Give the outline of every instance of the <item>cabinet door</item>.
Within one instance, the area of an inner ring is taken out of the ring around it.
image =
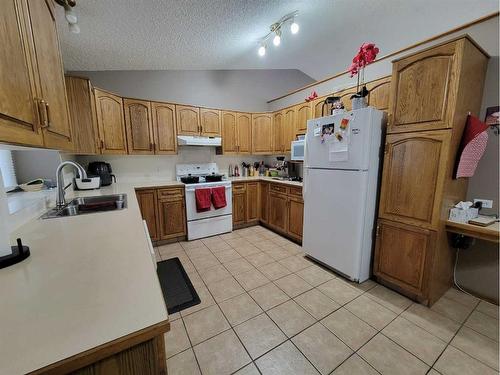
[[[449,131],[433,131],[387,135],[386,140],[380,203],[380,217],[419,226],[430,228],[438,225],[441,203],[443,184],[446,172],[446,163],[450,133]]]
[[[200,122],[199,107],[176,105],[177,125],[177,135],[200,135]]]
[[[30,58],[31,54],[28,33],[29,29],[26,2],[16,0],[5,0],[0,2],[0,23],[2,31],[0,33],[0,43],[2,50],[0,61],[0,141],[37,146],[43,146],[43,137],[40,129],[42,120],[39,115],[40,98],[36,98],[35,80],[33,67],[35,63]]]
[[[369,92],[368,101],[368,105],[376,108],[383,111],[388,111],[389,105],[390,89],[391,77],[387,77],[380,80],[378,80],[367,85]]]
[[[246,195],[244,190],[235,189],[233,185],[232,201],[233,207],[233,225],[242,224],[246,223]]]
[[[186,219],[184,198],[180,199],[162,199],[158,201],[159,223],[160,239],[164,240],[177,237],[181,237],[186,235]]]
[[[252,114],[252,147],[253,153],[258,154],[268,154],[272,153],[273,146],[272,135],[272,114],[268,113],[261,114]]]
[[[455,54],[456,44],[451,43],[396,61],[393,66],[391,97],[391,112],[392,116],[389,120],[388,132],[396,132],[439,129],[451,127],[449,105],[457,77],[456,67],[457,61]]]
[[[324,100],[328,97],[326,96],[323,97],[315,99],[312,103],[312,118],[319,118],[321,117],[330,115],[332,106],[331,104],[325,105],[324,110],[323,109]]]
[[[252,117],[250,113],[237,113],[237,125],[238,153],[243,154],[250,154],[252,149]]]
[[[201,108],[200,111],[200,115],[201,135],[209,137],[220,136],[221,134],[221,111],[218,110]]]
[[[287,222],[288,200],[286,194],[280,194],[271,192],[269,195],[269,202],[268,200],[269,208],[269,219],[268,223],[274,228],[283,232],[286,232],[287,228]]]
[[[416,295],[421,295],[425,294],[428,273],[430,270],[434,232],[416,227],[397,223],[393,223],[385,221],[380,221],[377,227],[377,234],[375,250],[374,267],[374,273],[375,275],[396,285],[402,289]]]
[[[259,189],[260,189],[259,193],[260,207],[259,213],[260,211],[260,219],[263,223],[267,223],[268,221],[268,215],[269,207],[268,203],[269,195],[269,183],[265,182],[260,182]]]
[[[140,190],[136,191],[138,202],[143,220],[145,220],[147,225],[151,240],[155,241],[159,240],[158,221],[157,203],[157,199],[156,190],[152,189],[146,190]]]
[[[288,228],[287,233],[294,238],[298,240],[302,240],[303,228],[304,204],[302,199],[294,197],[289,197],[288,204]]]
[[[248,182],[246,185],[246,221],[249,222],[255,221],[259,219],[259,182]]]
[[[71,135],[71,127],[64,77],[64,73],[60,51],[57,31],[56,26],[54,4],[51,0],[29,0],[28,3],[39,78],[40,90],[40,94],[45,102],[45,114],[47,121],[43,128],[44,142],[46,147],[73,151],[73,146]]]
[[[238,149],[238,144],[237,121],[237,114],[234,112],[227,112],[223,111],[222,114],[222,145],[224,154],[233,154],[237,153]]]
[[[104,154],[127,154],[127,145],[125,131],[124,119],[122,102],[122,98],[107,92],[96,89],[94,89],[95,94],[97,118],[101,148],[101,152]]]
[[[307,121],[312,118],[311,107],[311,103],[307,102],[309,103],[304,103],[300,104],[295,107],[296,117],[296,126],[295,126],[297,135],[298,134],[305,134],[307,130]]]
[[[177,154],[177,149],[176,118],[175,111],[175,105],[171,104],[156,102],[151,103],[152,120],[154,139],[154,146],[155,154]]]
[[[282,153],[284,150],[284,139],[283,116],[283,112],[276,112],[273,116],[273,151],[276,153]]]
[[[291,142],[295,140],[296,135],[295,120],[296,113],[295,112],[295,107],[291,107],[286,109],[282,111],[283,113],[283,120],[284,142],[284,152],[291,152]]]
[[[346,89],[334,94],[334,96],[338,96],[344,105],[344,107],[346,111],[350,111],[352,108],[351,96],[356,93],[356,87],[352,88],[350,88]]]
[[[149,101],[145,101],[125,98],[123,101],[125,121],[127,136],[128,150],[129,154],[154,154],[153,141],[154,143],[151,114],[151,104]]]
[[[70,111],[71,122],[73,127],[73,134],[74,152],[82,154],[95,154],[99,152],[97,129],[97,122],[95,106],[91,85],[88,79],[67,76],[65,79],[67,93],[68,103]]]

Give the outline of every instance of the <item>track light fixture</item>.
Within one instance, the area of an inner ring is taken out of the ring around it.
[[[76,0],[55,0],[57,4],[63,7],[64,8],[65,18],[68,23],[69,31],[76,34],[80,33],[80,28],[78,24],[77,25],[78,20],[77,16],[73,9],[76,5]]]
[[[290,32],[293,34],[297,34],[299,30],[299,26],[294,19],[298,16],[298,11],[295,11],[284,16],[279,20],[270,26],[270,32],[259,41],[260,46],[258,49],[258,53],[261,57],[265,56],[266,52],[267,45],[267,41],[272,37],[273,44],[276,48],[281,44],[282,34],[282,28],[284,24],[290,23]]]

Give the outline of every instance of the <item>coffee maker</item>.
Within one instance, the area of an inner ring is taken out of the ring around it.
[[[110,164],[105,162],[99,161],[90,162],[88,166],[88,174],[91,175],[100,177],[101,186],[107,186],[112,184],[113,180],[116,184],[116,176],[112,173],[112,169]]]

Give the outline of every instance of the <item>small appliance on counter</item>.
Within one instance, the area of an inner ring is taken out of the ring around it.
[[[292,181],[297,181],[301,182],[303,178],[303,162],[297,161],[289,161],[288,164],[288,174],[291,179],[292,177]]]
[[[88,166],[88,177],[100,177],[100,186],[108,186],[112,184],[113,180],[116,184],[116,176],[112,173],[112,169],[110,164],[105,162],[99,161],[90,162]]]
[[[94,176],[96,177],[79,178],[75,178],[73,179],[74,185],[74,189],[77,190],[88,190],[99,189],[101,185],[101,180],[99,176]]]

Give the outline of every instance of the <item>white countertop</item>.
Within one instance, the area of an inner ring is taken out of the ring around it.
[[[263,180],[264,181],[269,181],[269,182],[285,184],[285,185],[298,186],[302,187],[303,183],[302,182],[294,181],[282,180],[276,179],[272,177],[260,176],[243,177],[239,176],[241,177],[231,177],[227,179],[233,182],[255,181]]]
[[[183,185],[177,182],[165,181],[149,181],[126,184],[116,184],[96,190],[68,193],[66,197],[127,193],[128,208],[121,210],[63,218],[31,220],[12,233],[12,238],[21,237],[24,244],[30,246],[31,256],[22,262],[0,270],[0,374],[19,374],[35,370],[166,320],[168,315],[147,242],[134,188],[147,187]]]

